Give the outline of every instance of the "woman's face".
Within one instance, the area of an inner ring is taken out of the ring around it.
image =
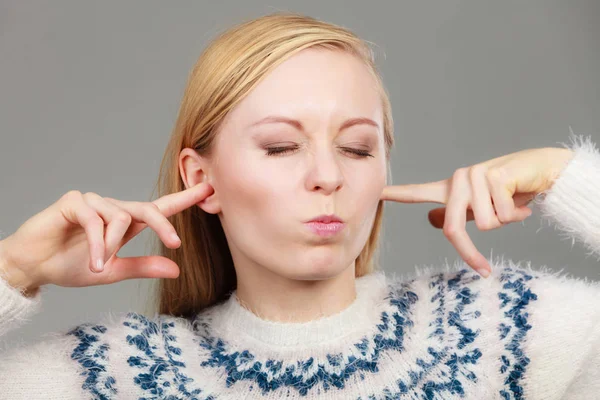
[[[381,193],[386,183],[386,166],[381,98],[375,81],[361,61],[348,53],[309,48],[298,53],[278,66],[239,103],[226,117],[218,134],[210,164],[205,170],[215,190],[204,209],[219,215],[237,269],[249,267],[262,268],[291,279],[325,279],[338,274],[353,264],[369,237]],[[333,236],[324,237],[313,232],[306,222],[322,214],[335,214],[344,221],[344,228]]]

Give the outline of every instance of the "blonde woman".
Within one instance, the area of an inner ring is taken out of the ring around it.
[[[148,203],[123,201],[93,193],[68,192],[0,242],[0,335],[19,326],[38,312],[44,285],[79,287],[109,284],[132,278],[159,278],[160,284],[154,318],[132,312],[49,335],[37,344],[4,352],[0,359],[0,397],[4,399],[263,399],[453,399],[590,399],[600,390],[600,334],[597,284],[507,261],[485,259],[467,236],[464,225],[471,220],[484,231],[529,218],[531,201],[564,232],[600,256],[600,154],[592,141],[576,137],[563,148],[528,149],[459,169],[445,179],[431,183],[391,186],[387,177],[393,128],[390,104],[367,43],[344,28],[296,14],[273,14],[244,23],[223,33],[207,47],[192,70],[160,171],[157,200]],[[376,259],[384,201],[440,203],[429,219],[452,243],[465,263],[422,269],[411,278],[392,278],[379,269]],[[118,258],[117,251],[147,226],[158,234],[160,255]]]

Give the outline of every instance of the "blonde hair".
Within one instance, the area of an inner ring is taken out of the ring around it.
[[[389,166],[389,155],[393,142],[393,124],[389,100],[376,67],[373,53],[367,43],[345,28],[294,13],[275,13],[242,23],[226,31],[213,40],[203,52],[190,73],[175,125],[163,158],[156,187],[159,197],[186,189],[179,172],[178,159],[181,151],[187,147],[195,149],[199,154],[209,156],[221,122],[231,109],[239,102],[275,67],[296,53],[308,47],[314,47],[347,52],[364,61],[381,89],[386,157]],[[218,215],[206,213],[198,207],[192,207],[169,218],[181,239],[181,247],[171,250],[155,237],[157,253],[172,260],[181,268],[178,279],[160,279],[154,306],[157,313],[190,318],[202,310],[227,298],[236,287],[236,275],[231,255]],[[356,260],[355,275],[359,277],[371,272],[375,269],[384,203],[380,200],[370,236]]]

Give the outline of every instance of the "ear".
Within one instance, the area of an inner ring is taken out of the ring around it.
[[[192,148],[186,148],[181,151],[178,164],[181,177],[186,188],[192,187],[202,182],[206,182],[212,185],[214,189],[213,193],[202,201],[196,204],[204,211],[211,214],[218,214],[221,210],[217,189],[214,185],[211,173],[210,175],[211,167],[210,160],[201,156]]]

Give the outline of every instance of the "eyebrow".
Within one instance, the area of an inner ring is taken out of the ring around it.
[[[304,131],[304,126],[300,121],[286,117],[282,116],[268,116],[254,123],[249,126],[250,128],[265,124],[276,123],[286,123],[299,130]],[[357,117],[346,120],[340,127],[340,131],[351,127],[357,125],[364,124],[376,127],[379,130],[379,125],[373,120],[368,118],[362,117]]]

